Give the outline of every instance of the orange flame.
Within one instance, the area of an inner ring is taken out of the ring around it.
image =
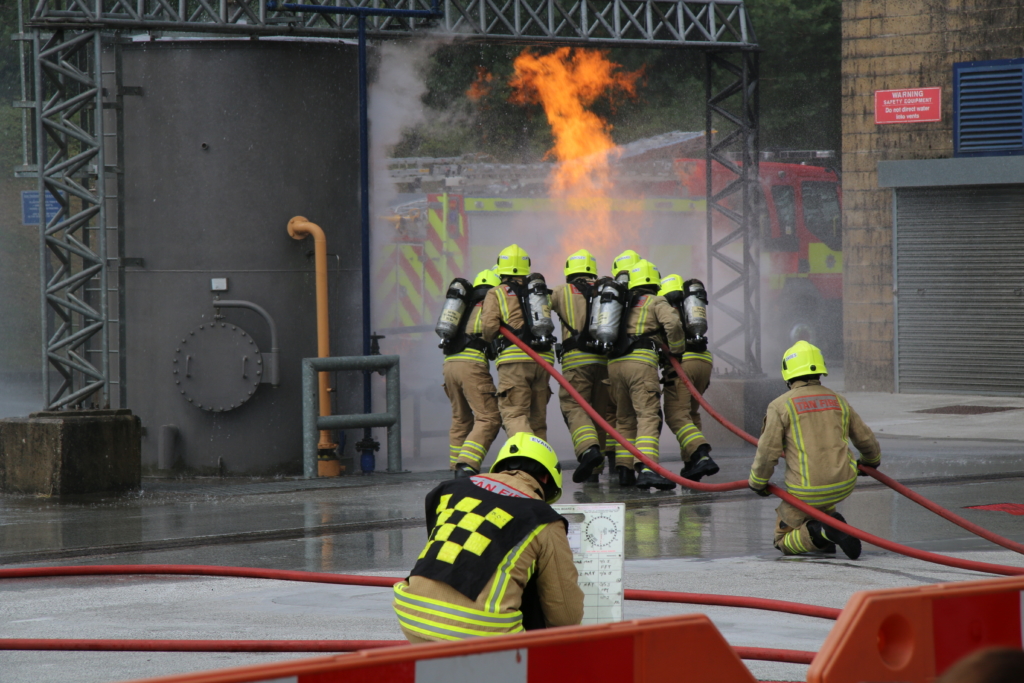
[[[491,90],[491,83],[493,80],[493,76],[484,66],[478,66],[476,70],[477,71],[475,79],[466,92],[466,96],[474,103],[478,102],[489,94]]]
[[[558,161],[548,180],[550,195],[557,204],[567,228],[560,238],[566,253],[585,247],[604,256],[626,238],[621,226],[613,230],[611,215],[611,195],[613,188],[610,163],[615,146],[610,134],[613,126],[588,108],[602,97],[612,98],[616,93],[635,98],[637,82],[643,74],[643,69],[623,73],[621,66],[607,59],[607,51],[566,48],[540,56],[527,49],[514,61],[515,74],[510,84],[513,89],[511,101],[518,104],[541,104],[555,139],[554,147],[545,155]]]

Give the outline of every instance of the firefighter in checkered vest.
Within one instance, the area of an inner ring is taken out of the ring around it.
[[[562,474],[555,451],[546,442],[533,434],[522,432],[508,439],[488,473],[449,480],[430,491],[425,501],[429,539],[408,578],[395,586],[394,608],[403,632],[410,642],[444,641],[515,633],[530,629],[580,624],[583,614],[583,597],[567,536],[567,521],[550,507],[561,495]]]
[[[747,485],[758,495],[768,496],[767,486],[779,458],[784,456],[786,461],[785,481],[789,494],[844,523],[844,517],[834,509],[852,493],[859,473],[858,464],[876,468],[880,463],[880,447],[872,431],[849,405],[844,397],[822,385],[819,378],[828,373],[821,351],[807,341],[800,341],[785,352],[782,361],[782,376],[791,390],[769,403]],[[835,553],[837,544],[849,558],[856,559],[861,554],[861,541],[809,517],[784,500],[778,507],[774,538],[774,546],[788,556],[816,551]],[[850,440],[861,454],[860,460],[855,460],[847,445]]]

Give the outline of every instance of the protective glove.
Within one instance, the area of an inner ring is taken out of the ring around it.
[[[878,469],[878,464],[873,465],[865,462],[861,459],[857,461],[858,466],[863,466],[865,468]],[[864,471],[863,471],[858,467],[858,476],[870,476]]]
[[[764,497],[769,497],[771,494],[766,487],[762,489],[755,488],[748,483],[749,489],[759,496]]]

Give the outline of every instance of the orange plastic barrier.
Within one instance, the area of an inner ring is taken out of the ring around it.
[[[850,599],[808,671],[807,683],[858,683],[862,681],[899,681],[907,683],[928,683],[961,658],[978,649],[991,646],[1022,647],[1022,602],[1024,598],[1024,578],[1013,577],[977,581],[860,592]]]
[[[705,615],[691,614],[607,624],[550,629],[513,635],[442,643],[408,645],[361,651],[351,654],[149,679],[149,683],[320,683],[612,683],[757,683],[735,652]],[[674,655],[681,647],[698,654],[682,663]]]

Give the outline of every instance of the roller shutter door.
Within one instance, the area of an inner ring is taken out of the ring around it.
[[[1024,185],[927,188],[905,188],[896,190],[895,263],[897,384],[900,392],[934,392],[1024,395]]]

